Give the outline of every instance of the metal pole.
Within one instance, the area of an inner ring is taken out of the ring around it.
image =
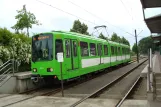
[[[150,50],[148,48],[148,65],[149,63],[148,68],[147,78],[148,84],[147,83],[148,86],[148,92],[151,92],[150,79]]]
[[[152,55],[152,49],[150,47],[150,81],[151,85],[150,83],[151,91],[152,93],[154,89],[153,84],[154,86],[153,79],[153,68]]]
[[[152,70],[152,51],[150,47],[150,67]]]
[[[12,59],[12,63],[13,73],[14,76],[14,67],[15,63],[14,65],[14,59]]]
[[[139,64],[139,57],[138,50],[137,39],[137,35],[136,30],[135,28],[135,33],[136,45],[137,57],[137,61]]]
[[[62,69],[62,62],[60,62],[60,66],[61,76],[61,85],[62,93],[62,97],[64,97],[64,91],[63,82]]]

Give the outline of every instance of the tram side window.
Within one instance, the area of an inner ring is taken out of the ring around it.
[[[62,52],[63,52],[63,44],[61,39],[57,39],[55,42],[55,59],[57,59],[57,53]]]
[[[96,45],[94,43],[90,43],[90,56],[96,56]]]
[[[122,55],[122,47],[120,47],[120,55]]]
[[[120,47],[118,47],[118,55],[121,55]]]
[[[125,49],[123,47],[122,49],[122,53],[124,56],[125,52]]]
[[[119,54],[117,52],[117,47],[115,47],[115,55]]]
[[[88,43],[86,42],[80,42],[81,52],[81,56],[89,56],[88,47]]]
[[[128,55],[130,53],[130,49],[128,47],[127,52]]]
[[[77,42],[75,41],[73,41],[73,53],[76,58],[77,55]]]
[[[107,45],[104,45],[104,55],[108,55],[108,49]]]
[[[66,58],[69,58],[70,56],[70,40],[66,40],[65,42],[66,52]]]
[[[115,47],[111,46],[111,55],[114,55],[114,48]]]
[[[97,45],[98,56],[102,55],[103,54],[102,51],[102,45],[100,44]]]
[[[126,56],[126,48],[124,48],[124,53]]]

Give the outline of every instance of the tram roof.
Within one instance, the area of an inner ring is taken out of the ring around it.
[[[73,36],[77,35],[77,36],[89,39],[96,40],[103,42],[107,42],[112,44],[119,45],[126,47],[131,47],[129,46],[124,44],[111,41],[107,40],[109,41],[103,40],[105,39],[98,38],[91,36],[89,36],[82,34],[74,32],[60,31],[52,31],[55,32],[64,33],[68,34],[72,34]]]

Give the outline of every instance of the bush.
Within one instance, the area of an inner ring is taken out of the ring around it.
[[[3,46],[0,46],[0,60],[1,58],[2,62],[5,62],[10,59],[10,54],[9,49]]]
[[[10,59],[14,59],[13,58],[19,61],[21,65],[20,64],[20,68],[24,68],[19,70],[22,71],[30,70],[31,54],[31,38],[29,38],[24,34],[18,34],[12,33],[5,28],[4,29],[0,28],[0,41],[2,42],[0,46],[0,59],[1,59],[3,63]]]
[[[8,46],[10,41],[13,36],[13,35],[10,31],[5,28],[0,28],[0,45]]]

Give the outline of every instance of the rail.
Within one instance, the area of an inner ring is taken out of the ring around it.
[[[128,99],[128,97],[134,88],[141,78],[140,75],[135,82],[129,90],[121,100],[117,103],[115,107],[121,107],[122,103],[124,102],[127,97]]]
[[[102,92],[104,90],[108,88],[112,85],[114,84],[127,75],[137,68],[141,65],[146,61],[147,61],[147,59],[145,60],[139,64],[135,67],[133,68],[129,71],[120,76],[114,80],[102,87],[91,94],[83,98],[72,105],[69,107],[74,107],[81,103],[87,99],[89,98],[98,96],[98,94]]]

